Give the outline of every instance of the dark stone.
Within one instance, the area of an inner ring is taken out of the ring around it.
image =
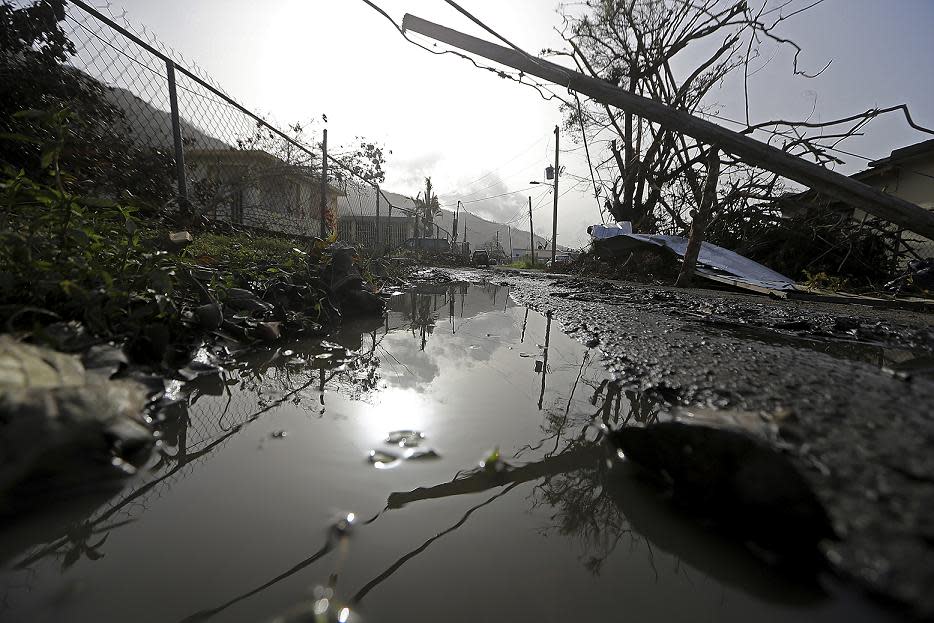
[[[611,433],[611,439],[627,458],[654,473],[670,480],[676,501],[702,517],[784,558],[817,559],[819,541],[835,536],[827,513],[805,480],[787,458],[764,441],[745,431],[673,421],[654,424],[644,427],[627,427]]]
[[[385,307],[385,302],[379,297],[370,291],[361,289],[359,290],[348,290],[343,293],[341,301],[341,311],[342,315],[349,317],[357,315],[375,315],[382,314]]]
[[[330,247],[331,256],[330,260],[322,272],[322,277],[328,290],[335,293],[363,288],[364,280],[353,260],[355,253],[355,248],[335,244]]]
[[[210,303],[197,307],[194,311],[194,315],[200,327],[207,330],[213,330],[219,328],[222,324],[224,320],[222,310],[220,305],[216,303]]]
[[[227,298],[225,305],[231,309],[253,313],[259,312],[264,313],[270,311],[273,307],[271,304],[261,300],[251,291],[239,288],[230,288],[227,292]]]

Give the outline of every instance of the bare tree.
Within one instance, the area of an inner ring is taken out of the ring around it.
[[[821,0],[797,7],[792,0],[777,4],[764,0],[754,8],[744,0],[590,0],[558,9],[564,21],[560,33],[567,45],[565,50],[544,50],[545,55],[569,57],[584,73],[694,115],[718,117],[718,90],[728,76],[741,73],[745,92],[745,122],[736,122],[744,133],[767,133],[770,141],[787,151],[825,165],[842,162],[833,154],[840,142],[861,132],[869,121],[882,114],[900,111],[914,129],[930,132],[914,123],[904,105],[872,109],[839,119],[823,122],[778,119],[752,124],[748,100],[752,61],[762,56],[766,45],[791,51],[793,74],[812,79],[827,69],[829,63],[810,73],[799,65],[801,47],[781,32],[785,21],[816,6]],[[604,158],[596,164],[597,171],[608,171],[610,182],[602,190],[606,208],[615,219],[632,221],[636,231],[683,233],[690,228],[690,213],[702,205],[708,145],[597,101],[564,102],[565,127],[575,136],[581,130],[585,141],[603,147]],[[774,199],[787,192],[779,175],[753,167],[724,153],[721,157],[717,197],[709,218],[713,226],[723,212],[755,218],[756,213],[775,211]],[[742,227],[742,218],[728,221]]]

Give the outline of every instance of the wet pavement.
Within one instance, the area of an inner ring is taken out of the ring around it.
[[[600,425],[653,421],[670,404],[648,385],[624,387],[601,364],[601,353],[582,344],[599,342],[598,335],[568,337],[559,328],[568,324],[568,306],[546,316],[524,304],[540,304],[534,285],[427,284],[390,298],[388,317],[350,325],[328,339],[239,354],[223,373],[199,378],[180,389],[180,402],[159,425],[163,442],[150,464],[120,490],[73,499],[0,531],[0,619],[12,621],[265,621],[301,605],[340,620],[397,621],[542,621],[632,618],[651,621],[887,620],[891,616],[880,606],[825,574],[814,577],[790,576],[771,569],[742,545],[684,518],[626,462],[615,461],[600,441]]]

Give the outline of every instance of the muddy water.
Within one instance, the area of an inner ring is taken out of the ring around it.
[[[80,500],[0,535],[0,619],[10,621],[264,621],[298,607],[330,611],[333,620],[403,621],[566,621],[635,618],[652,621],[880,620],[881,612],[824,578],[791,580],[770,570],[740,546],[698,528],[680,517],[624,463],[609,463],[592,422],[650,421],[660,407],[610,384],[594,353],[563,335],[549,319],[512,303],[504,287],[456,285],[428,288],[392,297],[388,318],[349,327],[326,343],[294,344],[282,349],[244,354],[224,375],[202,378],[187,388],[184,406],[160,425],[164,444],[148,468],[109,499]]]

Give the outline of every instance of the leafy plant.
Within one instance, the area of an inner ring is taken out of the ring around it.
[[[4,308],[14,313],[22,306],[50,310],[64,319],[80,319],[95,333],[104,335],[133,334],[143,323],[164,318],[173,306],[168,296],[172,293],[174,264],[162,253],[143,246],[143,236],[154,237],[160,235],[137,218],[138,206],[72,192],[74,177],[62,170],[61,161],[68,126],[73,115],[68,109],[51,112],[30,110],[17,114],[42,126],[44,140],[27,136],[12,137],[38,147],[43,181],[33,179],[22,169],[4,166],[0,180],[0,297],[9,304]]]
[[[822,271],[814,273],[805,270],[806,281],[805,285],[808,289],[827,290],[835,292],[845,289],[848,284],[847,279],[829,275]]]

